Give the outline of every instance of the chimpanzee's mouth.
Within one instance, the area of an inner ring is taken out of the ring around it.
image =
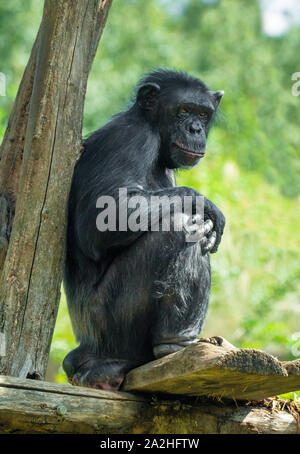
[[[205,154],[205,152],[201,151],[199,151],[191,150],[185,147],[182,143],[177,140],[176,140],[174,145],[179,149],[185,153],[193,157],[198,157],[202,158]]]

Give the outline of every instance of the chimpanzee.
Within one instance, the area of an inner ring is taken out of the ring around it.
[[[120,208],[119,188],[127,188],[127,197],[142,196],[149,202],[146,215],[151,216],[150,196],[190,196],[193,204],[193,218],[186,219],[186,225],[195,224],[195,200],[201,195],[193,188],[176,186],[174,175],[176,169],[193,167],[204,157],[208,132],[224,91],[213,92],[200,80],[182,72],[159,69],[145,76],[138,85],[135,100],[127,110],[116,115],[105,125],[90,136],[84,143],[84,150],[76,164],[69,197],[68,214],[67,248],[64,283],[72,325],[79,345],[64,358],[63,366],[70,383],[108,390],[118,390],[127,372],[134,367],[177,351],[197,341],[206,316],[211,284],[209,253],[217,251],[225,224],[225,217],[212,202],[205,198],[203,223],[196,223],[199,230],[198,241],[186,242],[184,230],[176,230],[173,223],[169,230],[134,229],[98,230],[96,223],[98,214],[97,199],[103,195],[112,197]]]

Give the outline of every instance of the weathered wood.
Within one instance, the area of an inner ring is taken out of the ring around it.
[[[0,333],[3,333],[6,345],[6,356],[0,357],[0,373],[24,377],[43,377],[46,371],[48,356],[59,300],[63,268],[66,222],[65,218],[67,197],[74,165],[80,153],[83,110],[87,79],[112,0],[45,0],[45,6],[37,44],[37,52],[32,90],[26,128],[22,128],[22,135],[26,129],[26,135],[18,188],[16,211],[0,282]],[[31,85],[24,83],[24,89]],[[2,204],[5,209],[5,199]],[[17,108],[16,115],[20,113]]]
[[[33,85],[39,36],[39,32],[32,49],[30,57],[22,78],[14,104],[9,119],[8,124],[0,149],[0,246],[0,275],[5,260],[14,216],[16,202],[19,191],[19,181],[28,119],[29,111],[29,105],[31,97]]]
[[[126,391],[137,391],[198,396],[215,396],[239,400],[257,400],[300,389],[300,360],[289,362],[281,362],[273,356],[261,351],[252,349],[238,349],[220,337],[208,339],[202,339],[198,343],[170,355],[144,365],[129,372],[122,387]]]
[[[200,434],[204,433],[215,434],[230,433],[235,434],[268,433],[289,434],[296,433],[299,429],[296,411],[292,414],[287,411],[244,405],[238,407],[234,405],[210,404],[197,403],[197,399],[191,399],[187,401],[169,400],[154,400],[148,397],[121,392],[113,393],[66,385],[61,385],[32,380],[24,380],[12,377],[0,376],[0,433],[74,433],[117,434],[121,433],[160,434]]]

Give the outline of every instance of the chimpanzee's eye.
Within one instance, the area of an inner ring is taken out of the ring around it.
[[[207,112],[202,111],[202,112],[199,113],[201,117],[207,117],[208,116]]]
[[[187,109],[183,107],[182,106],[179,110],[179,113],[188,113]]]

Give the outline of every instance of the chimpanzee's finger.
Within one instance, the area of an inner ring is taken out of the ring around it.
[[[200,241],[210,232],[213,227],[213,224],[211,220],[207,220],[207,221],[201,223],[201,225],[199,226],[195,224],[189,226],[188,232],[186,234],[186,241],[191,242],[195,242]]]
[[[212,250],[214,246],[216,241],[217,235],[215,231],[214,230],[208,238],[207,237],[206,245],[205,243],[202,247],[202,251],[204,255],[205,254],[212,251],[210,250]]]
[[[216,231],[217,235],[214,247],[212,248],[210,252],[213,253],[217,252],[219,246],[221,241],[224,230],[225,224],[225,218],[222,213],[216,220],[214,226],[214,230]]]
[[[213,223],[210,219],[204,222],[204,235],[206,236],[213,228]]]

